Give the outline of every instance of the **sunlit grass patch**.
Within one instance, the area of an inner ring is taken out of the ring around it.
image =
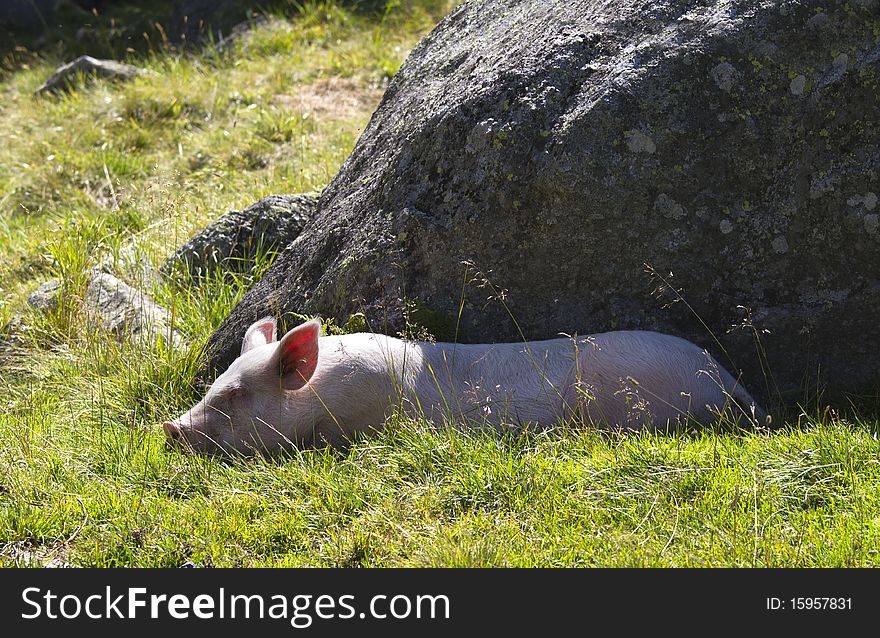
[[[187,410],[204,391],[194,383],[208,337],[271,263],[273,253],[259,254],[252,268],[188,284],[155,275],[159,266],[185,239],[228,210],[247,206],[267,195],[320,190],[333,178],[408,51],[455,2],[390,3],[388,12],[357,11],[345,3],[303,3],[288,16],[275,15],[232,44],[185,51],[159,47],[130,61],[157,72],[128,84],[95,81],[59,98],[35,99],[31,94],[61,60],[37,54],[0,78],[0,130],[6,148],[0,164],[0,428],[0,566],[55,562],[87,566],[593,566],[880,566],[880,448],[877,423],[810,415],[772,434],[726,426],[685,434],[620,434],[567,423],[543,432],[508,433],[440,427],[395,415],[376,436],[359,438],[344,450],[305,450],[276,458],[220,459],[170,451],[158,424]],[[82,314],[83,295],[97,268],[107,270],[164,306],[187,347],[171,348],[162,339],[124,340],[91,327]],[[42,314],[26,306],[29,292],[51,277],[63,281],[56,311]]]

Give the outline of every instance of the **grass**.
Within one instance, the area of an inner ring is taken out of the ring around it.
[[[880,451],[876,421],[846,422],[830,414],[802,416],[772,435],[719,429],[692,435],[623,435],[563,426],[540,434],[506,435],[428,428],[424,423],[396,419],[376,438],[359,440],[347,451],[306,451],[284,458],[223,461],[168,451],[156,423],[186,410],[198,397],[192,383],[203,343],[273,257],[267,254],[253,273],[211,280],[198,287],[151,279],[126,265],[125,252],[135,248],[156,266],[197,229],[231,208],[242,208],[269,194],[319,190],[332,178],[366,124],[385,84],[413,45],[456,2],[424,0],[397,4],[385,13],[361,13],[334,3],[312,3],[266,22],[229,50],[154,49],[131,60],[158,73],[127,84],[93,83],[59,99],[33,99],[31,93],[62,60],[49,53],[17,52],[0,79],[0,135],[6,144],[0,164],[0,326],[15,320],[0,354],[0,565],[169,566],[613,566],[880,566]],[[158,344],[124,343],[87,329],[79,310],[89,272],[102,262],[169,308],[190,348],[176,351]],[[51,277],[63,277],[65,292],[57,311],[43,316],[27,308],[27,294]]]

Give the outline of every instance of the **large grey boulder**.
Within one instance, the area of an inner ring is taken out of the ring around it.
[[[365,311],[373,330],[399,330],[407,303],[439,328],[455,326],[465,287],[458,339],[465,341],[535,339],[616,329],[656,329],[688,338],[707,347],[724,365],[743,372],[743,382],[759,396],[798,400],[822,387],[828,400],[877,389],[880,374],[875,355],[880,349],[880,111],[877,107],[880,65],[880,14],[876,0],[850,2],[723,0],[473,0],[458,7],[415,48],[395,78],[349,159],[323,194],[314,220],[227,318],[210,341],[210,363],[222,370],[236,355],[247,323],[265,314],[318,313],[344,321],[352,312]],[[482,285],[476,271],[487,273],[496,290]],[[646,273],[647,263],[667,282]],[[463,260],[475,264],[466,276]]]
[[[160,269],[165,275],[181,272],[196,280],[206,275],[222,271],[245,272],[252,268],[259,254],[285,247],[295,240],[313,216],[318,202],[319,193],[269,196],[240,211],[230,211],[195,235],[169,257]]]

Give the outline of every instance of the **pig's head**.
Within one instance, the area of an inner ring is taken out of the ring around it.
[[[163,428],[169,443],[202,452],[217,453],[250,453],[261,450],[278,450],[308,439],[310,400],[311,389],[308,384],[318,364],[318,340],[322,326],[318,319],[311,320],[289,331],[280,341],[276,339],[276,321],[272,318],[264,318],[251,325],[244,337],[240,355],[211,386],[203,399],[179,418],[164,423]]]

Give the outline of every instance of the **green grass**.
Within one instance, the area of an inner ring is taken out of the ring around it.
[[[263,25],[229,51],[183,52],[160,48],[132,60],[158,73],[124,85],[96,82],[59,99],[33,99],[32,92],[62,60],[49,53],[16,53],[0,78],[0,133],[5,147],[0,163],[0,326],[18,317],[10,344],[0,348],[0,565],[177,566],[187,563],[222,566],[870,566],[880,564],[880,453],[876,423],[804,416],[773,434],[720,430],[693,435],[621,435],[561,426],[546,433],[503,436],[430,427],[396,418],[377,438],[359,440],[347,451],[305,451],[282,459],[216,460],[168,451],[156,423],[185,411],[198,397],[192,383],[206,339],[273,258],[265,255],[253,273],[208,281],[199,287],[150,280],[126,267],[123,255],[134,247],[157,265],[195,231],[229,209],[244,207],[269,194],[319,190],[332,179],[368,120],[385,84],[418,39],[456,2],[447,0],[400,3],[385,13],[359,13],[335,3],[314,3]],[[170,312],[190,347],[176,351],[157,344],[124,343],[86,329],[79,309],[90,269],[105,261],[130,283],[147,288]],[[63,277],[65,293],[57,312],[44,316],[28,310],[25,298],[50,277]]]

